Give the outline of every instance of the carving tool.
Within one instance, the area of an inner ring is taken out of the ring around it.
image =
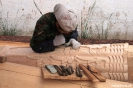
[[[76,76],[81,77],[82,77],[82,73],[80,68],[77,66],[76,67]]]
[[[67,76],[68,74],[67,70],[65,69],[67,69],[66,66],[61,66],[63,65],[60,66],[62,70],[63,76]]]
[[[6,56],[0,56],[0,63],[2,63],[6,62],[7,58]]]
[[[105,82],[106,80],[107,79],[103,76],[101,74],[97,69],[88,65],[87,64],[87,68],[97,79],[101,82]]]
[[[98,74],[98,72],[93,70],[92,69],[88,64],[87,67],[87,68],[90,72]]]
[[[73,67],[69,65],[66,69],[66,70],[68,73],[70,75],[74,73]]]
[[[86,76],[93,82],[98,82],[99,80],[87,69],[84,65],[80,64],[79,63],[79,68],[82,69]]]
[[[76,59],[76,76],[78,77],[82,77],[82,73],[80,68],[78,66],[78,61]]]
[[[49,72],[53,74],[57,73],[57,70],[53,67],[55,66],[49,65],[45,65],[45,67]]]
[[[61,68],[60,69],[57,65],[53,65],[57,71],[60,76],[64,76],[63,75]]]

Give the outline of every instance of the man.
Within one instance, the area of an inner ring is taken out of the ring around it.
[[[32,49],[34,51],[38,53],[48,52],[50,51],[54,51],[56,47],[61,45],[64,44],[67,46],[72,45],[73,49],[78,49],[80,47],[80,43],[77,40],[78,35],[77,28],[77,18],[74,12],[66,9],[62,4],[56,4],[54,8],[54,12],[50,12],[45,14],[41,16],[39,20],[37,22],[34,30],[33,35],[30,42],[30,46]]]

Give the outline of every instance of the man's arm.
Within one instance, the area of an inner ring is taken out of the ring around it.
[[[66,41],[67,44],[70,40],[70,39],[74,38],[73,39],[77,40],[78,36],[78,33],[77,28],[76,30],[70,33],[70,35],[66,36],[68,35],[65,35]]]
[[[80,46],[81,45],[80,42],[77,41],[78,35],[77,29],[71,33],[70,36],[66,37],[66,46],[72,45],[73,49],[78,49]]]

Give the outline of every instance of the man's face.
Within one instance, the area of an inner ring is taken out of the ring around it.
[[[56,22],[56,27],[59,32],[65,34],[69,34],[71,32],[67,32],[63,30],[60,26],[58,22]]]

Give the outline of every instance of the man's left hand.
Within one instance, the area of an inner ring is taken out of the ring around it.
[[[79,48],[81,44],[76,40],[72,38],[73,39],[69,39],[71,40],[67,43],[66,42],[66,46],[72,45],[73,49],[75,49],[75,50]]]

